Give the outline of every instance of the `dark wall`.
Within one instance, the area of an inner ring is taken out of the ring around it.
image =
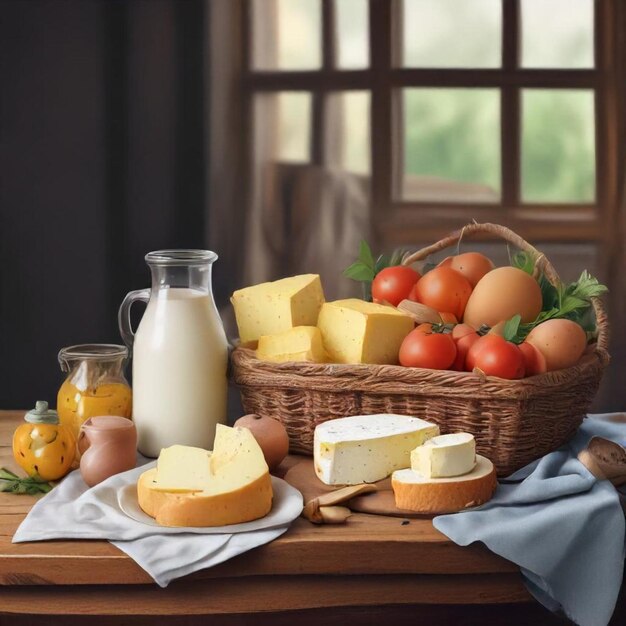
[[[203,95],[207,60],[204,55],[205,7],[202,0],[132,0],[124,2],[97,0],[0,0],[0,408],[23,408],[42,398],[56,403],[56,391],[62,379],[55,355],[62,346],[85,342],[119,342],[116,317],[119,304],[127,290],[148,286],[149,277],[142,258],[147,251],[164,247],[203,247],[205,242],[206,111]]]

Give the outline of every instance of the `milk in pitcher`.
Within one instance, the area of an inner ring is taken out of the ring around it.
[[[150,253],[146,258],[153,272],[153,289],[133,292],[126,297],[147,301],[147,307],[135,335],[130,330],[133,364],[133,418],[137,426],[139,451],[146,456],[157,457],[162,448],[177,444],[213,449],[216,423],[226,423],[227,391],[227,343],[222,324],[213,300],[210,285],[210,264],[208,278],[197,266],[188,271],[189,280],[179,264],[172,269],[152,264],[149,256],[162,253]],[[125,300],[120,311],[120,326],[123,336],[128,339],[126,320],[130,306]],[[187,282],[192,286],[177,286]]]

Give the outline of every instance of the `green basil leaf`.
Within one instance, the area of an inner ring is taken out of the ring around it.
[[[542,310],[549,310],[558,306],[559,300],[559,292],[557,288],[549,282],[545,275],[541,274],[539,278],[539,283],[542,295]]]
[[[359,247],[359,255],[358,260],[364,265],[374,271],[375,263],[370,246],[365,240],[361,240]]]
[[[29,495],[35,495],[48,492],[53,488],[51,484],[40,479],[31,477],[21,478],[5,468],[0,468],[0,492],[6,492],[18,495],[26,494]]]
[[[521,321],[521,315],[517,314],[514,316],[505,323],[504,330],[504,338],[508,341],[514,341],[517,337],[519,328]]]
[[[363,282],[371,282],[374,278],[374,269],[363,264],[360,260],[351,265],[345,270],[343,274],[348,278],[358,281]]]

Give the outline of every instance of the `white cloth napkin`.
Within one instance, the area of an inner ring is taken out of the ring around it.
[[[302,495],[290,486],[288,496],[281,502],[284,512],[282,525],[255,531],[230,534],[199,534],[180,532],[180,529],[149,526],[128,517],[118,505],[118,491],[126,485],[135,484],[140,474],[149,466],[145,465],[115,476],[90,489],[83,480],[79,471],[72,472],[48,494],[36,503],[18,528],[13,538],[14,543],[55,539],[106,539],[128,555],[150,575],[159,586],[165,587],[174,579],[205,568],[211,567],[258,546],[268,543],[286,532],[291,522],[299,516],[302,509]],[[147,458],[139,461],[145,463]]]

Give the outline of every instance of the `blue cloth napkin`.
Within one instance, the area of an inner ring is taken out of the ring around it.
[[[596,479],[576,457],[593,436],[600,436],[626,446],[626,416],[622,414],[589,415],[569,444],[528,465],[500,483],[492,500],[481,507],[458,513],[434,518],[433,525],[456,543],[464,546],[480,540],[493,552],[519,565],[527,586],[534,597],[552,611],[562,609],[570,619],[581,626],[606,626],[612,616],[622,583],[625,547],[625,521],[619,493],[609,481]]]

